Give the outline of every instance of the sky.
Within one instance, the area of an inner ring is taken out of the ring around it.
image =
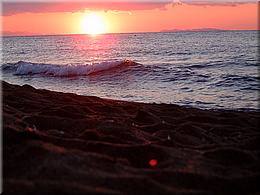
[[[258,15],[258,6],[259,2],[251,0],[159,0],[155,1],[149,0],[134,0],[130,1],[122,0],[94,0],[75,1],[47,0],[43,1],[29,0],[25,1],[3,0],[0,20],[2,24],[1,34],[6,35],[36,35],[57,34],[114,33],[141,32],[158,32],[166,30],[184,30],[206,28],[214,28],[228,30],[254,30],[258,29],[257,21]]]

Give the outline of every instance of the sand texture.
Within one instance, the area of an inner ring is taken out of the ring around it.
[[[83,96],[35,89],[29,85],[19,86],[2,82],[3,96],[3,185],[5,194],[49,194],[53,193],[76,194],[233,194],[260,194],[260,136],[259,123],[260,113],[251,111],[213,111],[182,107],[177,105],[137,103],[102,99],[97,97]]]

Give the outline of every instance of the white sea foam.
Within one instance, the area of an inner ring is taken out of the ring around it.
[[[136,64],[135,62],[128,60],[119,60],[117,61],[107,61],[99,63],[87,64],[73,64],[62,65],[48,64],[41,64],[28,62],[20,61],[12,66],[16,67],[15,68],[14,74],[17,75],[27,75],[40,74],[56,76],[64,77],[69,76],[74,76],[87,75],[103,71],[105,71],[122,66],[127,66]]]

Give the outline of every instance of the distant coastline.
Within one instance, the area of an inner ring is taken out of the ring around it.
[[[202,32],[217,31],[236,31],[234,30],[219,29],[217,28],[199,28],[195,29],[173,29],[163,30],[160,32]]]

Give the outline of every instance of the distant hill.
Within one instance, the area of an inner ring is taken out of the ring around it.
[[[198,29],[177,29],[163,30],[160,32],[201,32],[205,31],[203,32],[212,31],[228,31],[226,30],[214,28],[200,28]]]

